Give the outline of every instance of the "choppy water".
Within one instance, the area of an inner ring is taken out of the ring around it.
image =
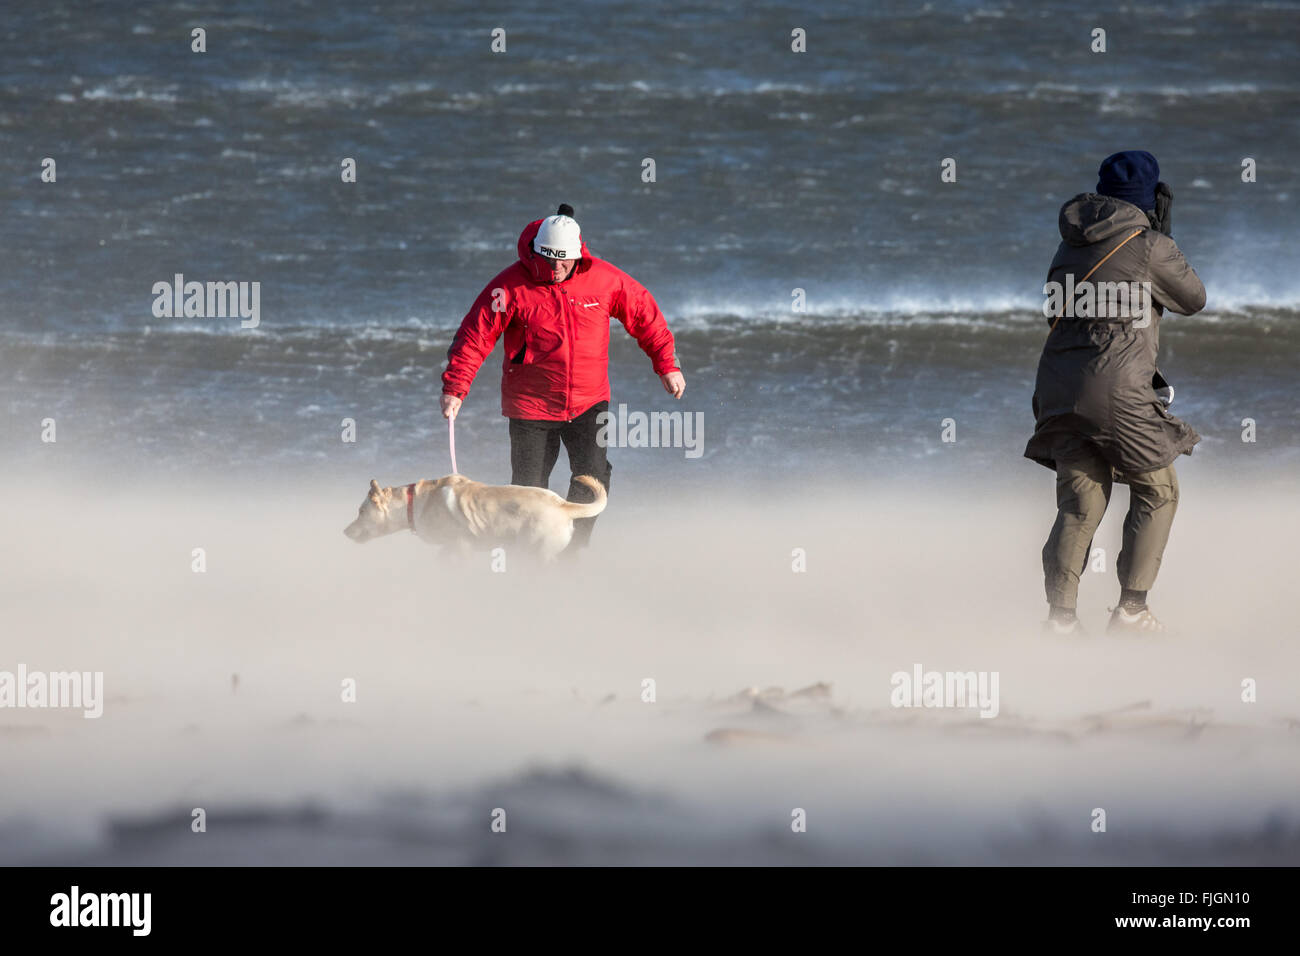
[[[51,3],[7,10],[0,21],[0,143],[5,191],[0,272],[0,436],[7,459],[40,462],[40,419],[56,417],[64,453],[172,469],[386,466],[434,460],[436,377],[455,325],[480,287],[511,259],[519,228],[566,200],[575,206],[591,249],[637,276],[657,295],[675,331],[690,386],[683,409],[707,414],[704,468],[726,473],[804,461],[925,469],[939,460],[938,421],[952,414],[971,442],[964,463],[1020,465],[1041,326],[1035,316],[1061,201],[1094,185],[1097,161],[1116,148],[1149,148],[1176,192],[1175,236],[1210,290],[1207,316],[1165,324],[1161,367],[1180,389],[1176,410],[1225,453],[1246,416],[1262,422],[1257,460],[1295,462],[1300,419],[1292,388],[1300,333],[1300,293],[1294,248],[1300,145],[1297,3],[1130,5],[823,3],[810,12],[762,2],[737,15],[708,4],[579,3],[518,11],[485,3],[450,11],[419,3],[143,4]],[[173,277],[261,282],[261,327],[242,331],[235,320],[155,319],[151,287]],[[462,421],[465,470],[505,478],[495,356],[481,374]],[[615,403],[662,408],[660,386],[631,342],[617,337],[612,366]],[[340,447],[341,418],[358,419],[359,444]],[[208,29],[208,54],[189,52],[191,27]],[[1109,53],[1088,51],[1092,27],[1108,29]],[[357,158],[359,182],[340,183],[341,158]],[[942,158],[958,160],[958,183],[939,183]],[[678,459],[642,454],[633,467],[668,468]],[[808,53],[789,52],[792,28],[808,30]],[[39,181],[44,156],[57,158],[58,183]],[[507,53],[489,53],[490,30],[507,30]],[[1257,160],[1258,182],[1241,183],[1240,160]],[[806,290],[808,313],[790,312],[793,288]],[[640,181],[643,158],[656,160],[657,182]]]
[[[436,412],[435,375],[454,327],[427,326],[412,320],[396,326],[304,325],[245,333],[153,325],[143,332],[117,331],[70,337],[54,333],[10,333],[5,336],[7,444],[15,458],[35,463],[54,456],[148,464],[167,472],[277,469],[294,466],[396,482],[447,469],[445,427]],[[798,466],[837,473],[1015,468],[1026,437],[1036,357],[1044,332],[1041,317],[1023,313],[906,313],[833,316],[713,315],[678,322],[678,351],[688,358],[689,393],[680,410],[703,415],[702,456],[688,460],[680,449],[624,448],[610,453],[634,472],[739,478],[759,470]],[[1163,367],[1179,390],[1174,407],[1204,435],[1196,458],[1231,469],[1299,464],[1295,385],[1300,316],[1290,311],[1262,310],[1167,321],[1162,330]],[[482,370],[457,428],[460,468],[487,480],[508,481],[508,442],[499,409],[499,358]],[[614,401],[630,411],[667,408],[659,384],[633,340],[613,338],[611,370]],[[36,441],[46,416],[58,423],[58,446]],[[1242,445],[1241,420],[1257,421],[1258,442]],[[957,424],[956,445],[942,442],[942,421],[950,416]],[[341,442],[343,419],[356,421],[356,443]]]

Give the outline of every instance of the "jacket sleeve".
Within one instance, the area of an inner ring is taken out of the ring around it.
[[[1178,314],[1191,316],[1203,309],[1206,303],[1206,293],[1202,282],[1190,266],[1173,240],[1160,234],[1155,234],[1149,265],[1153,297],[1156,303]]]
[[[509,301],[510,288],[498,276],[481,292],[464,318],[447,354],[447,366],[442,375],[442,393],[464,399],[477,372],[492,351],[509,321],[510,312]],[[498,299],[493,295],[497,289],[502,289],[503,299]],[[503,302],[500,311],[494,310],[494,302]]]
[[[618,284],[611,301],[611,312],[635,339],[640,347],[651,360],[656,374],[662,375],[672,371],[680,371],[675,350],[674,338],[659,307],[649,292],[633,278],[616,269]]]

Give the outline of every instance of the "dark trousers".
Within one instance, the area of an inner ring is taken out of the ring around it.
[[[573,480],[578,476],[589,475],[600,481],[608,494],[612,465],[607,461],[606,448],[597,442],[599,426],[596,420],[598,413],[608,410],[608,401],[601,401],[573,421],[510,419],[509,430],[511,445],[512,484],[547,488],[562,443],[568,454],[571,477],[566,500],[585,504],[595,499],[589,488]],[[596,517],[576,519],[571,549],[588,546]]]

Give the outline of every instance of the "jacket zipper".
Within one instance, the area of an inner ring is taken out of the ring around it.
[[[561,287],[559,291],[560,299],[560,307],[565,317],[565,323],[567,332],[568,358],[566,374],[566,405],[564,413],[568,422],[571,423],[573,419],[568,417],[571,411],[570,405],[572,388],[572,381],[574,346],[572,315],[572,309],[566,309],[563,305],[566,293]]]

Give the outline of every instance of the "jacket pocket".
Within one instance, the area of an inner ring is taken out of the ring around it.
[[[532,365],[541,361],[560,344],[561,340],[558,335],[546,328],[545,317],[537,313],[526,311],[519,315],[515,329],[515,334],[507,340],[508,366]]]
[[[546,324],[526,319],[523,326],[523,335],[525,349],[521,364],[532,364],[543,360],[562,346],[563,338],[560,334]]]

